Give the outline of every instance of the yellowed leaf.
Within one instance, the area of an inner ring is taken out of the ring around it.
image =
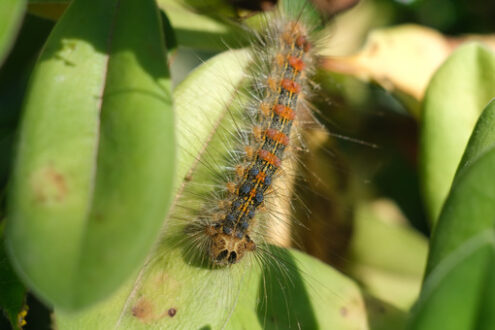
[[[363,48],[356,54],[350,56],[336,57],[324,57],[322,64],[323,68],[334,72],[352,75],[362,80],[376,82],[388,90],[409,96],[418,102],[422,100],[427,86],[433,74],[451,52],[460,45],[466,42],[475,40],[483,42],[489,47],[495,49],[495,35],[471,35],[458,38],[453,38],[445,36],[433,29],[416,25],[404,25],[390,28],[376,30],[371,32]]]

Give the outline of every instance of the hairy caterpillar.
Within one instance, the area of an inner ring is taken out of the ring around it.
[[[290,162],[300,134],[292,132],[300,126],[309,109],[306,101],[315,55],[311,33],[314,23],[307,19],[307,13],[315,9],[306,1],[283,1],[278,11],[265,16],[264,27],[258,32],[248,56],[250,64],[245,68],[244,79],[248,85],[235,100],[234,104],[226,105],[228,116],[235,122],[231,128],[219,127],[215,135],[222,135],[218,130],[227,130],[221,147],[225,150],[211,158],[213,143],[207,142],[209,149],[205,155],[200,155],[200,162],[209,168],[212,190],[190,188],[194,193],[181,199],[187,206],[188,212],[180,216],[184,221],[188,249],[191,254],[200,254],[202,259],[207,259],[214,265],[234,264],[242,260],[245,255],[257,249],[256,254],[263,254],[263,244],[268,236],[267,229],[280,219],[269,218],[263,214],[274,214],[272,204],[276,203],[280,182],[293,181]],[[203,185],[197,172],[187,177],[197,184]],[[194,128],[187,118],[189,134],[193,134]],[[286,190],[285,200],[290,199],[290,190]],[[284,178],[278,181],[282,171]],[[284,215],[275,218],[288,218]]]
[[[254,141],[253,146],[249,145],[245,146],[245,165],[238,165],[236,169],[239,180],[235,183],[228,183],[228,190],[230,194],[222,201],[226,208],[220,220],[207,224],[205,231],[211,240],[207,243],[209,252],[212,262],[219,264],[232,264],[241,260],[246,252],[255,250],[256,244],[250,237],[256,212],[263,203],[265,194],[283,160],[285,149],[289,146],[291,129],[300,102],[298,101],[306,83],[306,68],[310,60],[309,56],[310,46],[305,28],[298,22],[291,21],[283,25],[277,26],[273,30],[268,32],[274,40],[274,44],[267,47],[266,52],[271,52],[267,61],[269,72],[262,73],[256,78],[267,80],[255,82],[259,87],[260,99],[255,101],[248,105],[255,114],[254,122],[260,124],[253,127],[253,135],[249,140]]]

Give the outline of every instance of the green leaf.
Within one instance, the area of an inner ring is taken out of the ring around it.
[[[376,202],[374,206],[369,204],[359,205],[357,209],[350,249],[349,257],[352,261],[347,269],[361,284],[368,292],[385,301],[404,310],[408,310],[416,300],[420,291],[422,278],[426,262],[428,247],[428,242],[426,238],[412,228],[392,218],[389,214],[394,214],[392,207],[397,206],[380,200],[380,204]]]
[[[412,317],[408,325],[409,329],[433,330],[438,329],[460,330],[469,329],[492,329],[495,319],[493,312],[495,305],[495,237],[492,229],[481,234],[466,242],[446,258],[444,258],[425,280],[421,296],[413,312]]]
[[[493,170],[495,163],[495,101],[492,101],[483,112],[474,130],[454,180],[451,191],[440,216],[430,244],[430,254],[428,259],[427,272],[431,271],[440,261],[466,241],[486,230],[495,228],[495,178]]]
[[[33,72],[26,96],[17,156],[11,185],[6,233],[7,246],[16,269],[27,284],[45,301],[63,309],[79,309],[105,297],[118,288],[143,261],[157,235],[168,207],[173,183],[175,145],[169,76],[158,10],[152,0],[135,2],[130,0],[75,0],[52,32]]]
[[[233,16],[227,16],[228,9],[224,5],[220,5],[216,0],[211,3],[201,1],[198,3],[210,9],[208,11],[204,10],[195,3],[189,3],[189,1],[158,0],[158,5],[168,16],[175,31],[179,45],[196,49],[212,51],[224,50],[230,47],[235,48],[246,45],[248,32],[239,25],[233,23],[229,23],[228,18]],[[206,16],[213,13],[216,16]],[[222,17],[219,13],[226,13]]]
[[[280,0],[279,5],[281,12],[292,20],[303,21],[314,29],[321,28],[323,23],[321,15],[317,9],[314,4],[309,1],[301,0]]]
[[[391,202],[380,201],[375,203],[374,208],[372,204],[359,205],[356,216],[355,231],[352,238],[352,251],[353,257],[365,264],[395,273],[420,277],[423,275],[423,270],[426,262],[427,250],[427,239],[421,234],[412,228],[400,222],[403,218],[399,220],[386,213],[387,210],[391,215],[395,211],[400,212],[400,210],[392,208],[397,206]],[[396,248],[391,249],[392,245]],[[382,212],[379,211],[381,206]]]
[[[457,167],[470,135],[481,111],[491,98],[495,97],[495,54],[489,50],[477,44],[468,44],[457,49],[440,68],[431,80],[425,96],[422,120],[421,145],[420,149],[422,178],[424,194],[431,223],[434,226],[450,187]]]
[[[13,43],[14,43],[15,37],[21,25],[22,19],[23,18],[26,6],[26,0],[2,0],[0,3],[0,66],[2,65]]]
[[[481,156],[485,153],[490,151],[490,150],[495,144],[495,100],[492,99],[483,111],[474,129],[468,145],[461,160],[458,170],[458,172],[463,171]]]
[[[495,175],[493,170],[495,166],[495,103],[493,100],[484,110],[476,125],[453,182],[452,187],[432,236],[425,280],[422,291],[410,324],[411,329],[436,329],[440,328],[457,329],[491,329],[495,321],[492,311],[495,307]]]
[[[0,225],[0,308],[6,315],[14,329],[19,329],[21,325],[19,321],[19,315],[22,313],[25,302],[26,289],[20,281],[11,266],[4,249],[4,225],[3,221]]]

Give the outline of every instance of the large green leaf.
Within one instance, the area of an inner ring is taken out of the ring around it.
[[[473,329],[493,329],[495,319],[493,311],[495,307],[495,237],[492,230],[486,232],[463,244],[440,263],[429,275],[425,280],[420,298],[412,313],[412,317],[408,325],[409,329],[431,330],[440,329],[458,330]]]
[[[427,270],[428,273],[442,260],[466,241],[486,230],[495,228],[495,180],[495,174],[493,170],[495,163],[495,101],[492,101],[484,110],[474,130],[455,177],[450,194],[443,209],[432,238]]]
[[[196,3],[190,3],[190,1],[158,0],[158,4],[162,10],[166,12],[176,33],[177,39],[179,45],[196,49],[211,51],[225,50],[229,47],[234,48],[247,44],[247,31],[240,26],[228,21],[233,17],[219,14],[221,13],[226,14],[229,8],[225,6],[225,2],[222,4],[217,1],[209,2],[200,1]],[[210,9],[205,12],[204,7]]]
[[[187,247],[176,243],[185,240],[181,219],[187,222],[192,220],[184,210],[195,204],[195,188],[205,186],[211,178],[211,161],[221,161],[223,153],[231,151],[225,143],[227,138],[232,138],[231,132],[237,116],[235,104],[251,57],[248,50],[226,52],[211,59],[196,69],[174,91],[179,150],[179,165],[177,177],[184,180],[178,191],[165,235],[154,253],[135,280],[131,281],[110,299],[83,313],[71,314],[56,310],[56,321],[58,329],[168,329],[228,328],[235,329],[248,326],[253,329],[268,328],[287,328],[299,325],[304,328],[333,327],[340,329],[366,328],[367,318],[363,296],[354,283],[326,265],[299,252],[269,246],[269,255],[276,256],[277,263],[267,261],[262,267],[254,259],[247,257],[238,264],[225,268],[207,268],[189,258]],[[403,321],[403,315],[394,309],[379,302],[366,300],[382,313],[374,313],[370,316],[375,324],[386,324],[391,320],[395,325]]]
[[[493,312],[495,305],[495,171],[495,102],[491,102],[482,113],[471,137],[432,237],[426,276],[421,295],[411,322],[411,329],[436,329],[440,328],[457,329],[491,329],[495,321]]]
[[[9,198],[9,209],[6,233],[7,246],[14,265],[23,279],[43,300],[60,308],[77,309],[103,298],[116,289],[142,262],[151,247],[165,216],[173,184],[175,144],[169,78],[158,10],[153,1],[111,0],[75,0],[51,33],[32,75],[26,96],[18,149]]]
[[[431,80],[425,96],[422,118],[421,147],[421,168],[424,194],[431,223],[435,223],[451,185],[454,174],[473,128],[480,113],[489,100],[495,96],[495,54],[489,50],[477,44],[468,44],[455,51],[440,68]]]
[[[1,66],[13,43],[18,30],[21,24],[22,18],[24,14],[26,6],[26,0],[2,0],[0,3],[0,66]]]

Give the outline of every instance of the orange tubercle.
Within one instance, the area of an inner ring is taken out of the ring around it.
[[[308,52],[310,50],[311,46],[311,45],[305,36],[301,35],[296,38],[296,45],[301,48],[303,48],[304,52]]]
[[[290,92],[295,94],[299,93],[301,89],[300,85],[296,82],[292,80],[288,79],[282,79],[280,84],[281,84],[282,87]]]
[[[279,158],[275,155],[263,149],[260,149],[258,152],[259,157],[270,164],[276,167],[279,167],[281,162]]]
[[[274,129],[267,129],[265,132],[266,136],[278,143],[283,145],[286,146],[289,144],[289,138],[282,132],[278,130]]]
[[[273,107],[273,111],[278,115],[283,118],[291,121],[294,120],[295,116],[295,112],[289,107],[279,104],[278,104]]]
[[[302,59],[294,56],[290,56],[288,61],[290,66],[294,68],[294,70],[298,71],[302,71],[304,69],[305,65],[305,64]]]

